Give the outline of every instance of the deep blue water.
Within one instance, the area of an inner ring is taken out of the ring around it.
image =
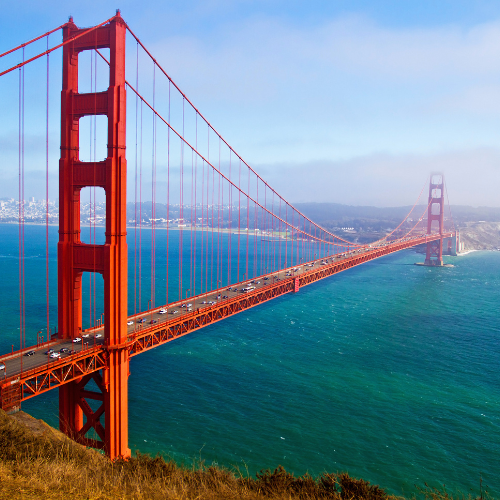
[[[476,252],[457,258],[446,258],[456,267],[435,269],[412,265],[423,257],[406,250],[350,270],[263,305],[132,359],[129,383],[129,430],[131,450],[161,454],[189,464],[199,459],[252,472],[281,465],[297,474],[346,471],[401,494],[410,494],[425,483],[478,494],[481,475],[490,492],[500,496],[500,325],[500,252]],[[0,343],[2,353],[19,344],[17,226],[0,224],[0,270],[2,277],[0,311],[3,321]],[[35,341],[37,331],[45,327],[45,228],[26,226],[27,328],[28,344]],[[57,426],[57,391],[25,402],[22,409]],[[51,324],[55,324],[55,244],[58,229],[51,228]]]

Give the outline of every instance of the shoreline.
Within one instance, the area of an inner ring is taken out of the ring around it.
[[[193,229],[198,232],[206,232],[219,231],[223,233],[231,233],[237,235],[238,233],[237,228],[223,228],[197,227],[193,228],[189,227],[169,227],[162,226],[154,228],[156,230],[190,231]],[[259,236],[276,242],[282,241],[292,241],[292,238],[279,234],[266,233],[262,234],[260,231],[256,233],[253,229],[248,230],[240,230],[239,235]],[[483,251],[488,252],[496,252],[500,250],[496,248],[491,249],[475,248],[457,253],[456,257],[464,256],[473,252]],[[24,225],[35,226],[47,226],[46,222],[25,222]],[[0,224],[13,225],[19,225],[18,221],[0,221]],[[151,230],[154,229],[150,226],[137,227],[137,229]],[[136,229],[136,226],[127,225],[126,230],[132,230]],[[49,223],[48,226],[54,227],[58,227],[60,223]],[[100,224],[96,224],[95,228],[105,228],[105,226]],[[81,226],[81,231],[89,227],[86,225]]]
[[[486,250],[472,249],[470,250],[466,250],[461,252],[457,252],[457,257],[462,256],[464,256],[471,253],[479,251],[497,251],[495,250]]]

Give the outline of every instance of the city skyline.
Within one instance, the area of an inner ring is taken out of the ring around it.
[[[500,6],[488,0],[471,5],[464,1],[402,5],[398,2],[357,0],[349,3],[299,2],[173,2],[159,6],[146,2],[139,7],[129,0],[120,5],[122,15],[185,93],[229,143],[271,185],[291,203],[316,201],[356,205],[399,206],[412,204],[431,171],[444,171],[452,205],[500,206],[496,187],[500,182],[499,114],[498,53],[500,49]],[[113,15],[116,7],[109,2],[74,3],[70,8],[49,1],[42,6],[35,4],[23,9],[5,4],[0,26],[3,34],[0,53],[66,21],[70,13],[79,27],[93,25]],[[26,146],[33,148],[26,158],[26,190],[38,198],[44,197],[45,170],[44,129],[41,123],[38,132],[27,137]],[[59,139],[58,120],[60,54],[51,60],[55,90],[51,92],[49,198],[57,197]],[[0,125],[0,148],[6,155],[0,174],[0,196],[13,196],[17,191],[17,141],[15,125],[12,130]]]

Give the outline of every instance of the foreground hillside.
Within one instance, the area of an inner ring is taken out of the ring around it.
[[[379,500],[395,498],[388,495],[380,488],[362,480],[353,479],[346,474],[324,474],[317,479],[307,475],[297,478],[280,468],[258,474],[256,478],[247,478],[224,469],[206,466],[199,464],[190,468],[183,468],[162,459],[139,455],[125,462],[111,463],[103,456],[97,452],[74,443],[58,431],[22,412],[9,417],[0,409],[0,499],[142,499],[146,500],[163,499],[250,499],[330,499],[347,500],[362,499]],[[422,492],[423,496],[434,500],[451,499],[447,494],[428,489]]]

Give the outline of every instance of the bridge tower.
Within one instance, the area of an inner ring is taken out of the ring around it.
[[[443,241],[444,211],[444,176],[440,173],[434,173],[430,175],[429,192],[429,197],[427,234],[432,234],[432,223],[437,220],[439,232],[441,236],[438,240],[427,243],[425,265],[430,266],[443,266]]]
[[[61,430],[77,441],[87,445],[103,449],[111,459],[130,456],[128,445],[128,386],[129,364],[127,345],[127,255],[126,232],[126,161],[125,157],[126,135],[125,52],[126,27],[118,10],[116,16],[107,24],[77,38],[63,47],[63,82],[61,98],[61,154],[59,166],[59,231],[58,254],[58,338],[69,339],[82,335],[82,272],[97,272],[103,274],[104,284],[105,337],[106,369],[59,387],[59,418]],[[80,239],[80,190],[88,186],[104,187],[106,198],[105,245],[84,244]],[[109,86],[107,91],[83,94],[78,93],[78,56],[84,50],[110,48]],[[83,162],[79,160],[79,118],[104,114],[108,119],[107,155],[103,161]],[[63,30],[63,41],[82,34],[85,30],[77,28],[71,17]],[[100,406],[95,412],[89,404],[88,400],[97,401]],[[99,439],[85,437],[92,428]],[[95,387],[85,388],[92,378]]]

